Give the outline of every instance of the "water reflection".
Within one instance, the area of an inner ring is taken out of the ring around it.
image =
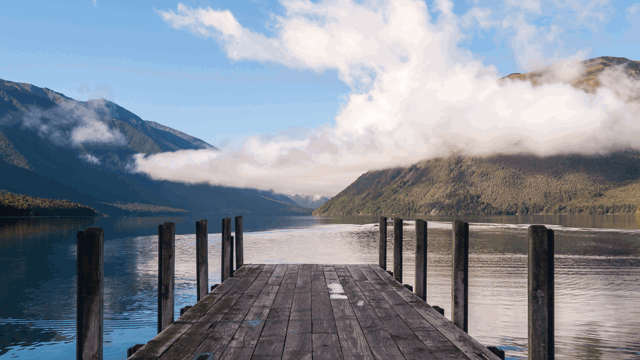
[[[486,345],[499,345],[511,359],[526,359],[527,333],[527,248],[525,224],[540,222],[554,227],[556,231],[556,345],[558,359],[640,359],[640,344],[637,333],[640,328],[640,309],[633,305],[640,294],[640,242],[633,215],[615,220],[615,216],[585,217],[512,217],[472,218],[470,244],[470,334]],[[105,358],[124,359],[126,348],[134,344],[148,342],[156,333],[157,259],[157,226],[166,220],[176,222],[176,318],[180,307],[195,303],[195,220],[206,216],[173,218],[23,219],[0,220],[0,273],[4,274],[0,288],[0,357],[71,359],[75,351],[75,233],[89,226],[102,226],[105,231]],[[295,217],[254,219],[245,215],[245,258],[247,263],[377,263],[378,218],[329,218]],[[428,303],[444,308],[447,315],[451,314],[451,218],[428,219]],[[220,280],[220,217],[211,216],[209,223],[210,284]],[[413,284],[415,235],[412,222],[408,221],[404,228],[404,283]],[[617,230],[584,230],[580,226],[595,226],[599,224],[616,224]],[[389,234],[388,264],[392,264],[392,225]]]

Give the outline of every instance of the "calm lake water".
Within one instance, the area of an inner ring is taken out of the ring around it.
[[[526,359],[527,335],[527,246],[526,231],[529,224],[544,224],[555,230],[556,298],[556,359],[640,359],[640,228],[635,216],[536,216],[458,217],[470,223],[469,333],[485,345],[495,345],[505,350],[509,359]],[[112,218],[90,219],[49,218],[45,219],[0,219],[0,359],[75,359],[76,265],[76,233],[92,225],[105,229],[105,270],[104,349],[105,359],[126,359],[126,348],[138,343],[145,343],[156,335],[157,275],[157,226],[166,221],[176,222],[176,319],[182,307],[196,302],[195,219],[183,217]],[[253,217],[245,216],[245,263],[377,263],[378,218]],[[447,316],[451,314],[451,217],[425,217],[428,221],[428,303],[444,308]],[[209,220],[209,284],[220,282],[220,215],[204,217]],[[404,283],[414,284],[414,234],[412,222],[404,227]],[[389,227],[389,264],[391,264],[392,227]]]

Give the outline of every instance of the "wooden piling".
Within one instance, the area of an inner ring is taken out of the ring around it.
[[[207,220],[202,219],[196,222],[196,242],[197,264],[197,301],[200,301],[208,292],[208,241]]]
[[[381,216],[379,219],[379,265],[382,269],[387,270],[387,218]]]
[[[103,320],[104,298],[104,232],[102,228],[91,227],[77,233],[77,290],[76,343],[76,359],[103,359]]]
[[[234,236],[230,236],[230,243],[229,241],[230,249],[230,277],[234,277],[233,276],[235,270],[234,265]]]
[[[394,277],[398,282],[402,283],[402,257],[403,227],[403,223],[402,219],[394,218],[394,269],[393,271]]]
[[[464,331],[468,333],[468,262],[469,240],[469,230],[468,223],[456,220],[453,224],[453,248],[452,254],[453,258],[452,271],[452,322],[454,323]]]
[[[415,224],[416,240],[415,277],[415,292],[419,297],[425,301],[427,300],[427,222],[423,220],[418,219]]]
[[[553,291],[554,285],[554,232],[541,225],[533,225],[528,228],[529,251],[528,258],[528,316],[529,328],[528,339],[528,359],[539,359],[543,360],[554,359],[554,295]]]
[[[236,270],[243,266],[244,262],[243,253],[243,216],[235,216],[235,234],[236,266]]]
[[[159,273],[158,280],[158,333],[162,332],[164,329],[174,322],[174,288],[175,266],[175,224],[171,222],[167,222],[159,226],[159,241],[158,264]]]
[[[231,217],[225,217],[222,221],[222,231],[221,238],[222,236],[221,259],[221,276],[223,281],[231,276],[231,250],[230,246],[231,232]]]

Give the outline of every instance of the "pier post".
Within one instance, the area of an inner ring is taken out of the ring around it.
[[[415,292],[422,300],[426,301],[427,297],[427,222],[423,220],[418,219],[415,224],[416,240],[415,277]]]
[[[230,249],[230,277],[234,277],[233,276],[235,270],[234,265],[234,236],[230,236],[230,243],[229,241]]]
[[[104,232],[102,228],[91,227],[77,233],[77,284],[76,349],[76,359],[94,359],[99,360],[103,359],[103,320],[104,298]]]
[[[208,241],[207,220],[202,219],[196,222],[196,242],[197,264],[197,301],[200,301],[208,292]]]
[[[452,271],[452,322],[454,323],[464,331],[468,333],[468,264],[469,242],[469,228],[468,223],[456,220],[453,224],[453,250],[452,254],[453,258]]]
[[[403,227],[403,223],[402,219],[394,218],[394,265],[393,276],[398,282],[402,283],[402,273],[403,263],[402,257]]]
[[[159,226],[159,239],[158,266],[159,270],[158,283],[158,333],[162,332],[164,329],[174,322],[174,288],[175,266],[175,224],[171,222],[167,222]]]
[[[243,266],[244,262],[243,255],[243,216],[235,216],[235,239],[236,245],[235,243],[236,255],[236,270]]]
[[[223,281],[231,276],[231,250],[230,246],[231,236],[231,217],[225,217],[222,221],[222,231],[221,238],[222,236],[221,259],[221,280]]]
[[[381,216],[379,219],[379,232],[380,230],[379,239],[379,265],[383,270],[387,270],[387,218]]]
[[[554,359],[554,241],[554,232],[541,225],[533,225],[528,228],[529,251],[528,260],[528,359]]]

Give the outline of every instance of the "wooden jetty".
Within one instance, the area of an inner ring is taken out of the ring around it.
[[[273,265],[255,264],[242,266],[232,277],[226,280],[128,359],[400,359],[500,359],[394,279],[378,265]]]
[[[174,321],[175,226],[170,222],[159,226],[158,335],[145,344],[139,344],[127,349],[128,359],[177,359],[200,360],[235,359],[257,360],[278,359],[374,359],[489,360],[504,359],[504,352],[496,347],[486,347],[467,334],[468,314],[468,270],[469,228],[467,223],[456,221],[452,224],[453,248],[452,285],[452,322],[445,318],[443,309],[427,304],[427,222],[416,220],[416,294],[410,285],[402,284],[402,219],[394,219],[393,273],[386,270],[387,218],[380,218],[379,264],[344,265],[334,264],[244,264],[243,251],[242,217],[235,219],[235,242],[231,232],[231,218],[222,219],[222,283],[211,287],[208,293],[207,220],[196,222],[197,266],[197,304],[181,309],[181,316]],[[103,277],[103,230],[98,228],[89,228],[78,234],[78,284],[77,359],[102,359]],[[553,231],[539,225],[529,227],[529,358],[539,360],[554,359],[553,321]]]

